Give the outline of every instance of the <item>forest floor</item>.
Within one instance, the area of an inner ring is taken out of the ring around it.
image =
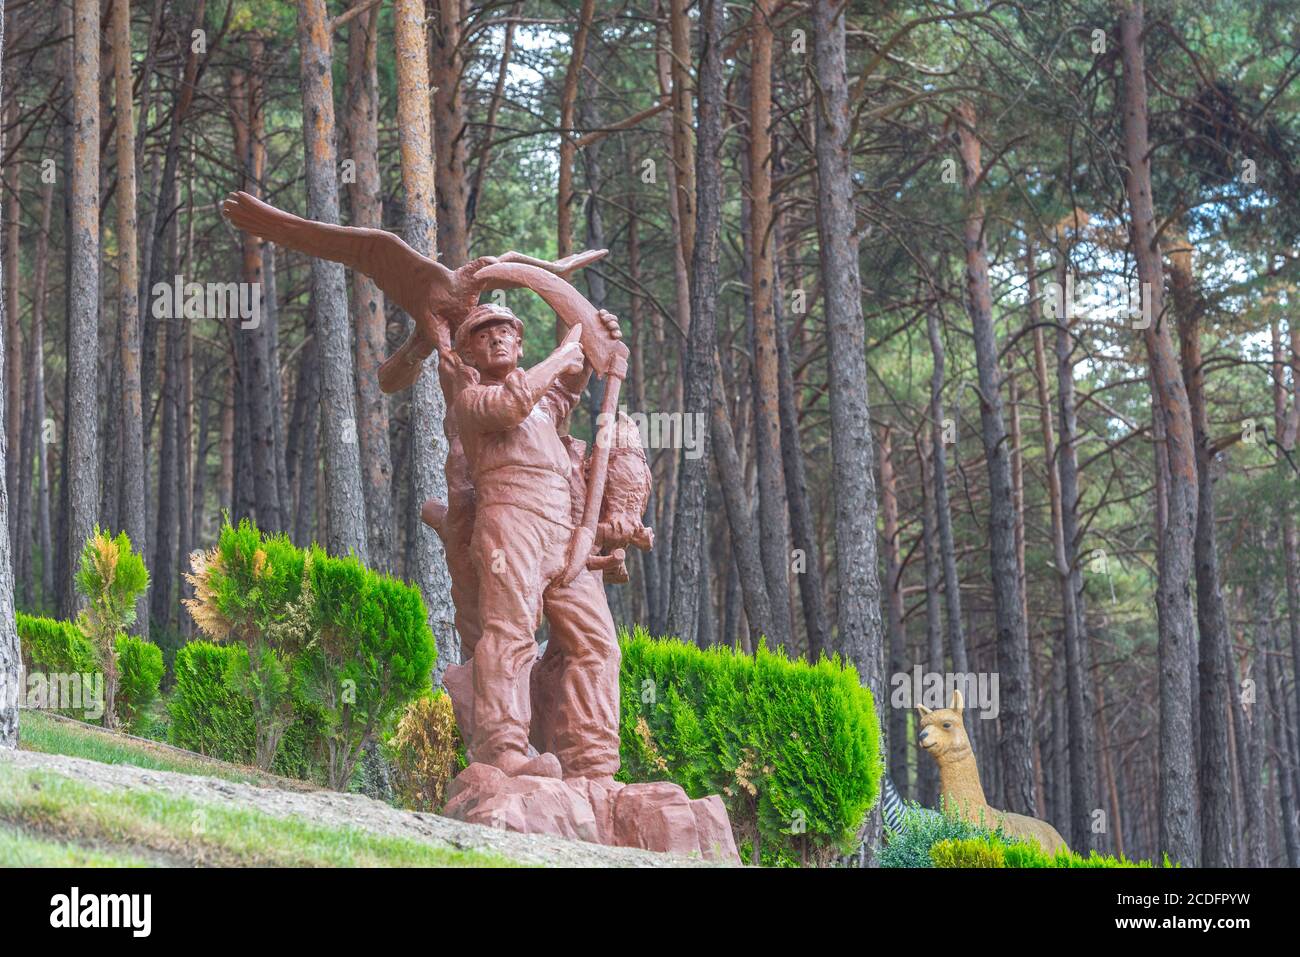
[[[22,715],[20,751],[0,752],[0,866],[462,866],[659,867],[708,866],[708,862],[628,848],[615,848],[541,835],[526,835],[461,822],[435,815],[402,810],[362,795],[330,791],[142,739],[109,733],[83,724],[27,712]]]

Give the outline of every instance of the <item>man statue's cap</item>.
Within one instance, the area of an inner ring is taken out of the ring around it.
[[[478,304],[471,309],[455,331],[453,345],[458,351],[466,344],[470,336],[478,329],[490,323],[503,321],[510,322],[521,339],[523,335],[523,324],[510,310],[491,302]]]

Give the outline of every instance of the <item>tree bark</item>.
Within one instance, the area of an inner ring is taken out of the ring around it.
[[[0,488],[0,547],[6,551],[0,558],[0,749],[17,747],[19,732],[19,705],[21,666],[20,646],[14,618],[12,565],[9,550],[8,488]],[[0,0],[0,83],[3,83],[4,22],[5,18],[4,1]],[[0,459],[8,459],[7,437],[0,433]],[[0,307],[4,302],[3,277],[0,277]],[[0,316],[0,336],[4,336],[5,324]],[[4,401],[4,390],[0,388],[0,401]],[[0,352],[6,344],[0,340]]]
[[[778,270],[775,274],[774,299],[780,409],[782,462],[788,499],[793,548],[803,554],[804,568],[799,579],[800,605],[803,612],[807,637],[807,657],[812,663],[831,651],[830,634],[821,555],[809,493],[807,471],[800,439],[799,407],[796,399],[789,344],[784,318],[781,274]]]
[[[147,542],[146,483],[139,478],[146,475],[143,440],[143,404],[140,367],[140,305],[138,296],[139,266],[137,255],[136,181],[131,50],[130,0],[113,0],[111,29],[113,45],[117,179],[116,189],[119,303],[119,321],[121,326],[122,458],[123,481],[121,487],[120,523],[136,549],[145,549]],[[137,604],[135,632],[147,638],[150,629],[146,595],[142,594]]]
[[[464,65],[470,52],[464,48],[463,22],[465,18],[465,0],[438,0],[430,46],[433,93],[433,118],[432,141],[436,148],[435,161],[437,248],[440,260],[453,269],[468,261],[468,178],[467,174],[468,130],[462,91]]]
[[[699,122],[696,238],[693,245],[691,296],[691,320],[685,361],[684,414],[699,415],[707,421],[713,398],[716,338],[716,312],[719,295],[719,238],[722,200],[721,161],[724,80],[721,50],[724,10],[723,0],[702,0],[700,40]],[[674,529],[674,581],[668,608],[667,633],[696,644],[698,623],[708,596],[707,579],[708,518],[705,511],[711,449],[707,423],[694,458],[682,449]]]
[[[883,523],[883,536],[886,552],[886,578],[885,585],[889,618],[889,670],[892,676],[907,672],[906,636],[901,576],[902,572],[898,498],[892,454],[892,429],[887,426],[883,429],[880,446],[881,500]],[[889,774],[902,797],[911,797],[908,767],[908,710],[891,706],[889,714],[887,751]]]
[[[1215,524],[1213,457],[1206,404],[1200,335],[1201,308],[1192,271],[1192,247],[1184,240],[1175,240],[1167,256],[1171,270],[1170,284],[1179,331],[1181,367],[1193,426],[1197,470],[1198,508],[1194,550],[1197,595],[1196,608],[1200,645],[1199,662],[1200,753],[1199,758],[1201,864],[1207,867],[1230,867],[1235,865],[1234,824],[1229,753],[1229,713],[1233,692],[1228,624],[1220,583]]]
[[[22,401],[22,342],[19,299],[21,250],[21,163],[17,146],[12,149],[12,164],[5,177],[8,187],[5,198],[4,227],[4,286],[7,348],[4,354],[6,394],[4,398],[6,411],[4,425],[9,452],[4,473],[8,493],[11,503],[16,500],[19,461]],[[5,123],[16,139],[21,137],[19,127],[20,103],[12,93],[6,99]],[[17,552],[17,523],[10,523],[9,555],[15,559]]]
[[[344,267],[340,264],[314,258],[311,262],[311,285],[317,311],[317,333],[321,367],[321,402],[328,522],[327,549],[335,555],[355,554],[362,562],[368,561],[365,521],[365,506],[356,433],[355,388]],[[309,219],[335,224],[339,217],[330,27],[324,0],[300,0],[298,21],[303,90],[308,210]]]
[[[1007,811],[1032,815],[1036,808],[1032,759],[1032,685],[1028,639],[1015,531],[1017,517],[1008,437],[1004,423],[1001,393],[1002,380],[992,313],[992,300],[984,235],[985,216],[979,185],[982,175],[981,144],[976,134],[974,106],[966,101],[957,110],[958,133],[968,206],[964,226],[968,309],[972,323],[979,382],[981,430],[989,479],[990,513],[990,573],[992,577],[998,661],[1001,678],[1001,771]]]
[[[1058,467],[1058,451],[1052,420],[1052,406],[1034,252],[1031,244],[1026,256],[1029,291],[1028,320],[1033,331],[1034,369],[1052,524],[1053,561],[1061,599],[1066,670],[1066,689],[1069,718],[1070,846],[1082,853],[1098,848],[1092,829],[1092,812],[1101,806],[1097,785],[1093,736],[1093,716],[1088,706],[1086,687],[1089,677],[1083,666],[1085,637],[1081,632],[1072,575],[1072,544],[1067,546],[1061,476]]]
[[[71,177],[71,250],[68,370],[67,445],[67,463],[64,478],[68,490],[66,554],[74,564],[85,541],[92,536],[99,501],[97,485],[99,473],[97,422],[96,365],[99,324],[99,227],[100,139],[99,128],[100,38],[100,5],[98,0],[76,0],[74,11],[73,52],[73,165]],[[71,619],[80,606],[72,573],[67,575],[60,616]]]
[[[405,239],[414,249],[428,255],[436,254],[437,231],[434,174],[428,110],[429,86],[422,3],[417,0],[396,0],[394,15],[398,77],[398,119],[403,188],[406,201]],[[443,464],[448,454],[448,441],[443,431],[445,400],[432,369],[419,377],[413,386],[410,405],[412,505],[416,508],[429,497],[447,501],[447,483]],[[434,531],[414,519],[408,525],[413,562],[406,572],[419,583],[437,645],[438,657],[433,679],[438,683],[447,664],[459,662],[459,646],[455,631],[450,578],[441,544]]]
[[[26,381],[25,413],[21,441],[18,497],[15,509],[18,521],[18,546],[15,579],[22,591],[25,607],[44,610],[53,599],[50,582],[53,563],[50,540],[45,421],[44,330],[48,291],[49,239],[54,184],[50,181],[42,190],[40,229],[36,241],[32,303],[32,320],[27,345],[26,364],[29,371]],[[40,547],[41,573],[39,577],[33,573],[33,552],[36,545]],[[33,456],[36,460],[36,489],[33,503],[32,472]],[[33,516],[37,524],[33,541]]]
[[[775,268],[772,191],[773,138],[771,133],[773,14],[774,0],[755,0],[751,16],[750,34],[749,133],[749,189],[751,204],[749,244],[751,255],[751,297],[754,332],[753,364],[755,437],[759,495],[759,523],[763,565],[776,633],[768,636],[775,645],[788,648],[791,642],[790,557],[786,487],[782,461],[778,348],[774,302]]]
[[[814,8],[815,66],[819,86],[816,152],[818,171],[818,220],[826,318],[831,419],[832,475],[835,487],[835,530],[838,594],[837,643],[846,660],[854,665],[862,682],[872,690],[878,712],[884,699],[884,645],[876,539],[876,499],[858,253],[858,235],[854,212],[854,194],[850,163],[844,9],[818,3]],[[868,843],[875,842],[878,832],[869,828]]]
[[[922,664],[923,672],[929,674],[937,673],[941,675],[946,671],[943,647],[943,628],[940,595],[942,564],[939,554],[940,548],[936,532],[935,503],[931,491],[934,487],[934,464],[923,428],[916,441],[921,489],[921,540],[925,594],[926,641]],[[939,785],[937,765],[926,757],[918,757],[919,768],[918,781],[919,799],[928,806],[939,807]]]
[[[358,411],[358,434],[366,508],[368,550],[373,567],[390,573],[395,570],[396,553],[393,530],[392,473],[387,400],[379,385],[378,370],[387,353],[385,299],[375,282],[360,272],[353,272],[352,307],[356,324],[356,371]],[[355,181],[350,190],[353,224],[358,227],[383,228],[382,185],[378,161],[378,7],[372,7],[349,22],[348,52],[347,123],[351,157],[355,164]],[[354,6],[368,1],[354,0]]]
[[[771,634],[771,610],[762,569],[758,538],[753,526],[753,514],[745,491],[746,484],[731,424],[730,411],[727,407],[725,382],[722,377],[721,365],[715,354],[711,445],[715,455],[718,473],[733,544],[733,551],[741,586],[743,604],[751,636]]]
[[[1121,53],[1124,70],[1124,130],[1127,192],[1131,215],[1130,228],[1139,277],[1150,304],[1151,323],[1144,331],[1158,414],[1164,427],[1168,514],[1161,537],[1158,590],[1163,598],[1159,621],[1160,705],[1160,846],[1174,860],[1190,867],[1199,860],[1195,822],[1195,766],[1192,750],[1192,708],[1190,695],[1195,635],[1190,587],[1193,561],[1193,535],[1199,510],[1194,436],[1187,396],[1164,308],[1164,274],[1157,241],[1151,184],[1143,32],[1143,5],[1138,1],[1126,3],[1120,13]]]
[[[930,393],[931,443],[936,521],[943,571],[948,643],[955,672],[969,673],[970,665],[963,627],[964,621],[947,483],[946,446],[945,432],[947,427],[942,394],[945,382],[945,354],[939,326],[939,316],[934,309],[927,310],[927,331],[934,360]]]

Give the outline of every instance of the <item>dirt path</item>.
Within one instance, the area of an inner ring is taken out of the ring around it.
[[[419,840],[459,849],[495,852],[518,863],[563,867],[670,867],[717,866],[704,861],[628,848],[615,848],[541,835],[526,835],[461,822],[435,815],[400,810],[362,795],[323,790],[304,793],[254,786],[215,778],[92,761],[79,758],[37,752],[0,750],[0,760],[25,768],[38,769],[70,777],[83,784],[109,791],[148,791],[255,811],[282,818],[298,818],[324,826],[360,828],[381,835]]]

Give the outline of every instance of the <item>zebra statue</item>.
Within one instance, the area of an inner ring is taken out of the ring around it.
[[[895,833],[903,829],[906,814],[923,818],[939,817],[940,813],[933,809],[908,804],[903,800],[889,774],[882,774],[880,809],[884,828]],[[861,833],[858,849],[840,859],[843,867],[866,867],[867,849],[865,834]],[[862,829],[866,830],[866,821]]]

